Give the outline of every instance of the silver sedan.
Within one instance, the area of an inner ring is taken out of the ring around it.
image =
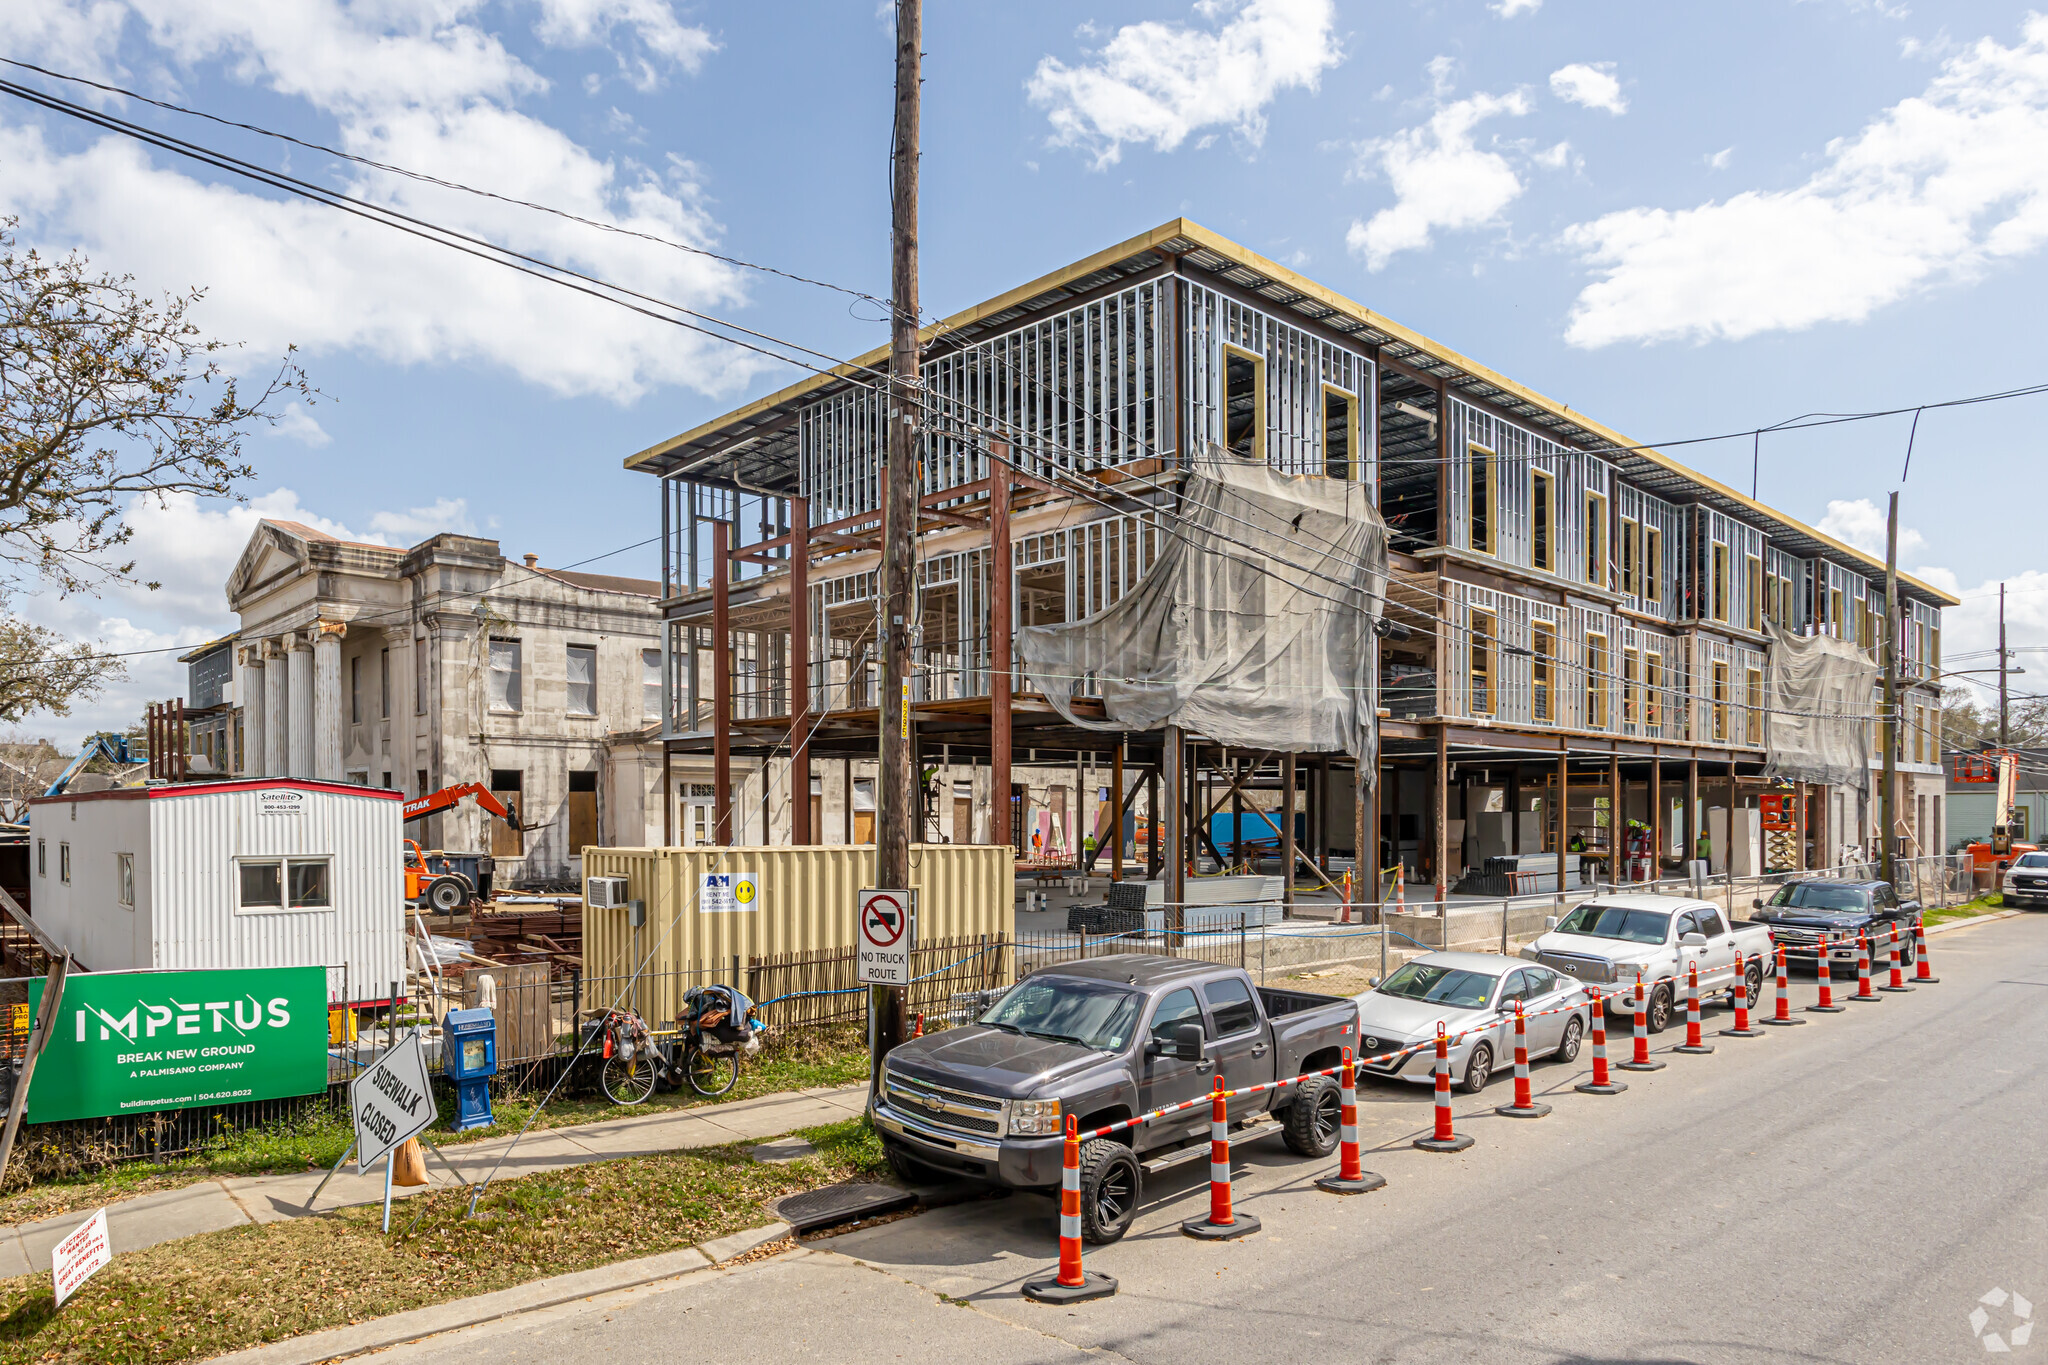
[[[1579,983],[1544,966],[1494,954],[1443,952],[1412,959],[1370,990],[1355,997],[1360,1007],[1360,1058],[1368,1059],[1414,1046],[1416,1050],[1395,1060],[1364,1066],[1365,1073],[1428,1084],[1434,1077],[1434,1041],[1439,1021],[1453,1038],[1448,1051],[1453,1084],[1472,1094],[1482,1090],[1494,1072],[1512,1065],[1514,1002],[1522,1002],[1529,1054],[1570,1062],[1577,1056],[1589,1024],[1586,993]]]

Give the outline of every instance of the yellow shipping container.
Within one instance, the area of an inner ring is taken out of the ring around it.
[[[693,985],[733,982],[733,963],[756,957],[854,947],[857,892],[874,885],[875,851],[872,846],[849,846],[585,849],[584,877],[624,877],[629,898],[645,901],[645,923],[637,928],[629,923],[629,909],[589,907],[587,889],[583,933],[586,1008],[609,1005],[638,967],[642,977],[625,1002],[649,1020],[673,1019],[683,990]],[[920,943],[1014,932],[1013,850],[1009,846],[914,845],[910,851],[911,887],[917,894],[917,939]],[[733,898],[701,894],[706,874],[735,874]]]

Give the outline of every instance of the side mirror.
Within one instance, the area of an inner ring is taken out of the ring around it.
[[[1183,1024],[1178,1027],[1175,1034],[1174,1055],[1177,1061],[1198,1062],[1204,1059],[1205,1046],[1203,1030],[1200,1024]]]
[[[1555,916],[1549,916],[1545,918],[1546,930],[1556,930],[1560,922],[1560,918]]]
[[[1684,934],[1681,939],[1681,944],[1686,947],[1697,948],[1703,948],[1707,946],[1708,940],[1704,934],[1695,931]]]
[[[1764,908],[1764,903],[1761,898],[1754,898],[1752,904],[1754,909],[1759,909]]]
[[[1382,978],[1378,976],[1371,976],[1368,980],[1369,987],[1376,988],[1381,984]]]

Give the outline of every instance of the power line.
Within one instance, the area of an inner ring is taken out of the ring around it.
[[[835,292],[891,309],[890,301],[862,291],[672,239],[577,214],[559,208],[397,166],[247,122],[229,119],[206,111],[156,99],[130,89],[0,56],[0,63],[36,73],[49,78],[88,87],[179,114],[263,136],[383,172],[547,214],[613,234],[635,238],[746,269]]]

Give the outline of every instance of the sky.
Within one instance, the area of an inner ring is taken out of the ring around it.
[[[923,307],[942,316],[1180,215],[1200,222],[1641,441],[1674,443],[1798,418],[1928,404],[2048,381],[2036,314],[2048,290],[2048,17],[2011,4],[1803,0],[1692,6],[1529,0],[1048,0],[1008,6],[927,0],[921,234]],[[871,0],[719,6],[660,0],[50,0],[0,7],[0,54],[644,234],[633,236],[446,189],[119,98],[92,96],[107,111],[842,358],[886,339],[872,295],[886,295],[893,6]],[[658,520],[654,482],[620,468],[625,456],[799,377],[791,366],[537,282],[0,96],[0,205],[26,246],[87,254],[151,292],[205,288],[196,319],[257,376],[292,344],[321,396],[250,439],[246,502],[144,502],[130,509],[140,576],[163,586],[14,599],[28,618],[121,651],[197,643],[232,627],[221,585],[260,517],[289,517],[349,538],[407,545],[444,528],[487,535],[546,564],[652,575]],[[1921,413],[1905,467],[1910,416],[1671,448],[1690,465],[1853,543],[1881,551],[1886,495],[1901,492],[1903,566],[1966,599],[1946,616],[1951,667],[1989,665],[1999,580],[2010,583],[2011,640],[2048,671],[2048,574],[2028,483],[2048,395]],[[97,703],[22,728],[67,743],[183,689],[172,654],[147,654]],[[718,259],[706,251],[839,287],[824,289]],[[13,71],[25,84],[77,97],[81,89]]]

